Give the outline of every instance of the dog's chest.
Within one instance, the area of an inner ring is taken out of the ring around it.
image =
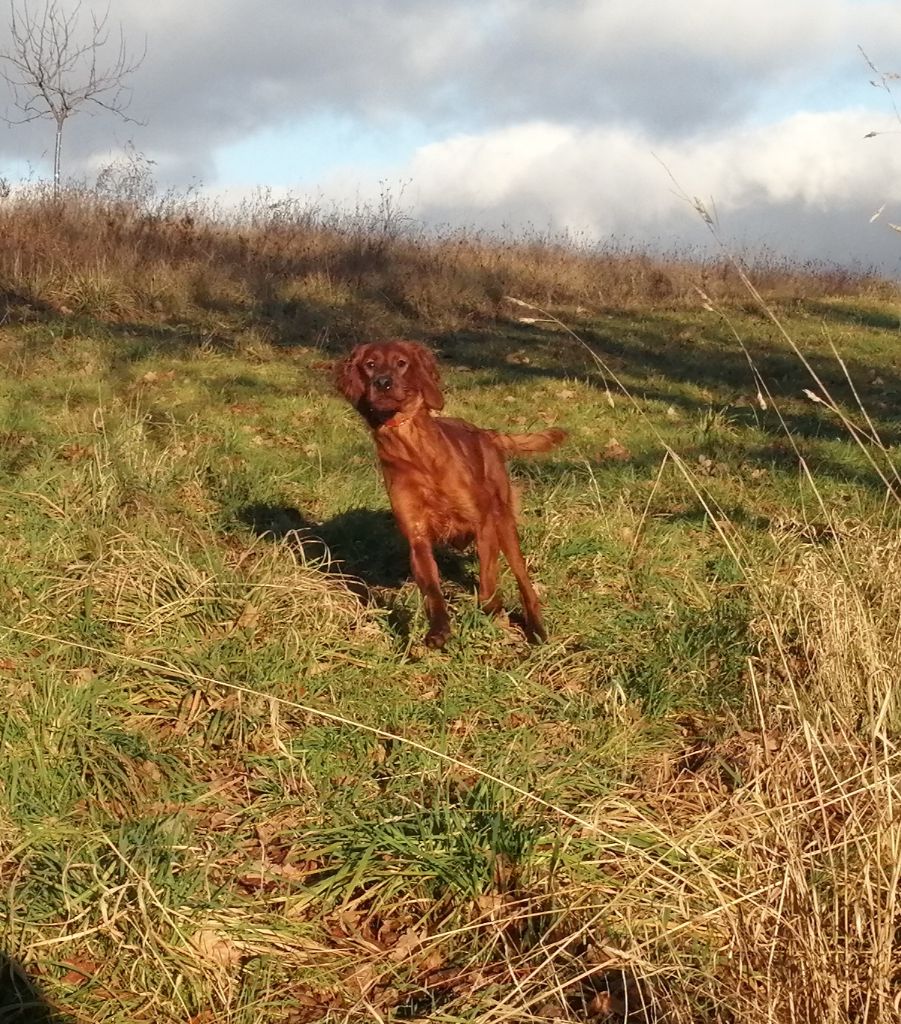
[[[396,515],[403,526],[427,533],[434,542],[463,546],[470,541],[479,524],[480,512],[471,469],[449,446],[441,448],[408,444],[403,432],[398,431],[387,444],[380,444],[379,453],[386,486]]]
[[[406,499],[410,506],[429,525],[429,532],[435,541],[453,543],[459,538],[469,538],[477,527],[479,513],[469,481],[453,470],[458,467],[445,466],[443,473],[414,472],[405,475],[403,489],[407,495]],[[388,489],[393,498],[396,489],[389,481]]]

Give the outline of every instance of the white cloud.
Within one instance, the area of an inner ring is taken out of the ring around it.
[[[890,221],[901,222],[901,140],[863,138],[866,114],[854,110],[819,114],[801,113],[771,125],[708,132],[686,141],[655,137],[651,132],[618,126],[586,129],[539,121],[475,134],[459,135],[421,147],[409,163],[384,171],[392,201],[417,220],[433,225],[454,224],[478,229],[519,231],[530,227],[603,242],[611,239],[656,248],[715,249],[716,243],[692,204],[697,196],[717,220],[721,239],[738,251],[765,249],[787,257],[871,266],[901,274],[901,236],[887,228]],[[378,204],[381,184],[358,177],[347,167],[312,192],[311,200],[344,208]],[[225,190],[209,190],[216,198],[232,204],[241,194]],[[272,199],[301,194],[297,189],[275,189]],[[884,202],[885,212],[875,224],[869,218]]]
[[[634,216],[647,219],[684,205],[667,185],[665,167],[690,195],[715,195],[722,209],[740,208],[752,201],[794,201],[826,208],[832,203],[876,196],[901,200],[901,145],[863,139],[866,117],[858,111],[819,114],[801,113],[776,124],[734,131],[728,129],[683,141],[653,138],[649,133],[621,127],[584,129],[538,122],[475,135],[460,136],[426,146],[417,155],[409,171],[425,207],[445,204],[487,209],[537,192],[546,197],[549,212],[569,203],[588,206],[600,224],[620,217],[613,204],[628,201]]]
[[[648,133],[622,127],[582,129],[538,122],[476,135],[460,136],[424,147],[398,177],[409,177],[417,215],[431,221],[458,221],[492,227],[530,223],[598,238],[613,236],[641,241],[685,237],[703,241],[705,230],[689,201],[698,196],[717,214],[725,234],[739,236],[744,244],[771,244],[790,253],[839,260],[852,257],[898,268],[901,238],[870,226],[869,215],[885,201],[887,219],[901,220],[901,144],[889,138],[863,140],[866,117],[859,110],[820,114],[801,113],[773,125],[711,133],[684,142],[654,138]],[[821,236],[833,228],[835,237],[825,250]]]

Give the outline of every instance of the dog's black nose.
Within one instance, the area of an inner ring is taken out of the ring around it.
[[[383,375],[374,378],[373,382],[376,387],[382,390],[387,390],[391,388],[392,384],[392,378],[388,375]]]

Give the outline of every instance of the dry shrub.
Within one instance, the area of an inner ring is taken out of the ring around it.
[[[730,958],[733,963],[742,1019],[793,1022],[893,1021],[899,963],[893,941],[901,919],[898,871],[901,837],[895,809],[900,794],[897,758],[846,735],[825,736],[809,725],[788,736],[767,739],[775,749],[748,791],[756,807],[745,805],[738,823],[739,876],[731,922]]]

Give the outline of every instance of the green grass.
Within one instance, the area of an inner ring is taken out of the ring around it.
[[[755,758],[761,726],[755,686],[770,686],[776,758],[805,734],[784,723],[786,664],[811,652],[772,627],[804,567],[863,531],[890,538],[898,520],[883,480],[898,468],[901,355],[896,307],[848,300],[796,302],[778,314],[848,417],[864,421],[848,377],[883,443],[857,446],[831,411],[803,394],[819,390],[768,320],[746,310],[561,315],[604,361],[608,375],[556,324],[509,322],[437,336],[450,413],[501,430],[564,425],[571,439],[551,456],[513,466],[523,489],[522,543],[546,605],[551,642],[537,648],[477,611],[470,558],[444,560],[455,634],[442,654],[422,647],[425,623],[362,422],[331,390],[329,344],[277,346],[235,321],[226,346],[138,326],[125,331],[78,314],[0,327],[0,593],[2,948],[37,979],[47,999],[72,1021],[270,1022],[436,1015],[445,1020],[600,1014],[623,1020],[622,1003],[646,990],[678,1020],[742,1019],[774,972],[732,978],[727,946],[742,939],[740,839],[730,832],[729,793],[757,793],[749,819],[783,812]],[[737,333],[769,391],[763,401]],[[759,850],[777,850],[782,833],[775,823]],[[890,706],[881,720],[883,737],[899,725]],[[882,566],[898,565],[890,543]]]

